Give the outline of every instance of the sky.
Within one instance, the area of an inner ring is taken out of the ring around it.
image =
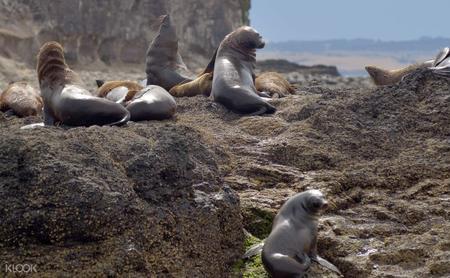
[[[346,39],[362,38],[388,40],[402,40],[417,39],[421,37],[450,37],[449,17],[450,13],[450,0],[252,0],[250,15],[251,25],[256,28],[267,41],[306,40]]]

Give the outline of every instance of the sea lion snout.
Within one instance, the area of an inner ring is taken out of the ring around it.
[[[372,78],[376,78],[377,74],[375,73],[377,73],[377,69],[375,67],[371,66],[366,66],[365,68],[368,73]]]
[[[264,48],[266,43],[265,42],[265,41],[261,39],[259,45],[257,45],[257,48],[260,49]]]

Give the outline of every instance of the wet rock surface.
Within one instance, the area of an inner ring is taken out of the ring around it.
[[[279,109],[274,116],[242,117],[203,97],[179,98],[177,119],[164,122],[144,122],[119,128],[99,127],[70,129],[50,128],[31,131],[17,130],[21,125],[40,120],[36,118],[19,119],[0,116],[1,134],[0,142],[2,213],[6,218],[0,234],[1,259],[31,258],[40,262],[50,255],[58,259],[50,265],[44,263],[42,269],[55,271],[62,264],[67,271],[81,269],[87,273],[169,273],[174,276],[209,272],[216,277],[264,277],[260,263],[234,265],[244,252],[242,227],[261,240],[270,232],[271,222],[278,209],[291,196],[306,189],[320,189],[332,204],[320,220],[319,253],[338,267],[346,277],[446,277],[450,275],[450,130],[450,83],[425,70],[416,72],[395,86],[375,88],[352,82],[335,87],[325,84],[299,84],[295,95],[271,101]],[[337,277],[315,264],[307,277]],[[12,222],[17,220],[24,229],[14,235]],[[239,204],[233,191],[240,196]]]

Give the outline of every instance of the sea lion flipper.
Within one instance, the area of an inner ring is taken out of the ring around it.
[[[436,67],[440,65],[445,59],[449,57],[450,53],[450,48],[446,47],[440,51],[436,57],[433,64],[433,67]]]
[[[44,125],[50,125],[50,126],[55,124],[56,123],[55,119],[51,113],[48,106],[44,106],[43,111]]]
[[[313,257],[312,256],[312,260],[318,263],[324,267],[330,270],[339,274],[340,275],[342,275],[338,268],[328,261],[317,255]]]
[[[257,94],[261,97],[270,99],[271,98],[269,94],[266,92],[261,91],[257,91]]]
[[[309,268],[309,267],[311,264],[311,258],[305,253],[304,252],[296,254],[296,258],[297,262],[298,262],[305,266],[305,269]]]
[[[264,241],[256,244],[255,244],[249,248],[242,257],[242,259],[249,259],[261,253],[264,246]]]
[[[43,127],[45,127],[45,125],[42,121],[41,123],[38,123],[26,125],[21,127],[20,129],[23,130],[33,129]]]
[[[105,82],[105,80],[96,80],[96,83],[99,89]]]
[[[15,115],[15,113],[13,109],[9,109],[5,111],[4,114],[6,117],[11,117]]]

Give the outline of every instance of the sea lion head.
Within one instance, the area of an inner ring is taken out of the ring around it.
[[[368,73],[373,81],[377,86],[388,85],[395,83],[396,82],[391,79],[393,79],[390,73],[390,72],[387,71],[374,66],[366,66],[365,68]]]
[[[301,212],[302,216],[304,211],[309,215],[315,216],[317,215],[328,207],[328,203],[325,198],[323,194],[318,190],[308,190],[293,197],[293,210]]]
[[[265,42],[262,37],[254,28],[247,26],[242,26],[230,34],[230,38],[231,38],[237,42],[238,42],[241,47],[248,49],[260,49],[264,48],[265,44]]]

